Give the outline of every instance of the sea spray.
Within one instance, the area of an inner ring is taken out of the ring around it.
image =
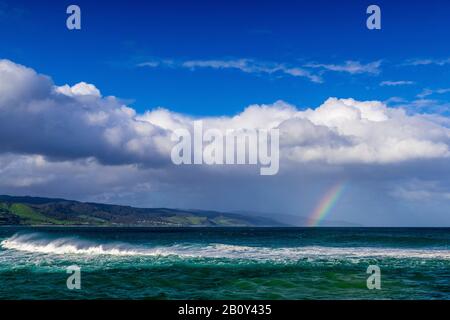
[[[82,269],[84,286],[75,295],[82,299],[311,299],[449,299],[450,255],[450,230],[443,228],[426,229],[352,228],[79,228],[51,228],[2,227],[0,231],[0,299],[74,299],[74,292],[66,288],[67,268],[76,264]],[[376,264],[381,268],[383,276],[382,290],[367,290],[367,267]]]
[[[167,246],[152,246],[143,244],[139,245],[120,242],[100,243],[73,237],[53,238],[41,233],[31,233],[27,234],[16,234],[2,241],[1,246],[6,249],[37,253],[60,255],[70,254],[83,255],[142,256],[173,256],[184,257],[241,259],[271,261],[294,261],[307,258],[330,258],[335,259],[358,258],[397,258],[450,259],[450,250],[408,249],[369,247],[335,247],[313,246],[285,247],[280,248],[274,247],[248,246],[216,243],[202,244],[179,244]]]

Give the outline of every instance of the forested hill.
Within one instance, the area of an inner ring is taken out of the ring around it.
[[[203,226],[207,227],[234,226],[286,226],[286,225],[268,218],[232,213],[198,210],[185,210],[161,208],[138,208],[127,206],[93,203],[87,203],[69,200],[33,197],[21,197],[0,195],[0,225],[57,225],[61,226],[69,225],[104,226],[178,226]]]

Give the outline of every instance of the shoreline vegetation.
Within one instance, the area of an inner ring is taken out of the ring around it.
[[[269,218],[232,213],[203,210],[186,210],[162,208],[138,208],[127,206],[94,203],[90,203],[61,199],[30,197],[19,197],[0,195],[0,226],[67,227],[281,227],[289,225]]]
[[[266,228],[308,228],[307,218],[296,216],[270,213],[233,212],[235,213],[206,210],[158,208],[139,208],[128,206],[97,203],[82,202],[71,200],[52,198],[0,195],[0,227],[55,227],[68,228],[72,227],[139,228],[209,228],[237,227]],[[421,228],[425,229],[434,228],[449,228],[440,226],[427,226],[423,227],[413,226],[367,226],[341,221],[324,220],[318,228]]]

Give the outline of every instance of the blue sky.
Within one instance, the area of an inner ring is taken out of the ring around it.
[[[450,225],[450,2],[446,1],[241,1],[46,1],[0,0],[0,194],[47,196],[150,207],[198,208],[232,211],[278,212],[307,217],[337,181],[346,185],[345,191],[329,215],[329,219],[374,226],[409,226]],[[193,119],[200,119],[208,126],[223,128],[280,129],[280,170],[276,176],[261,177],[253,167],[205,166],[175,166],[170,160],[171,135],[178,129],[191,130]],[[71,31],[66,28],[66,6],[75,3],[82,8],[82,30]],[[368,30],[366,8],[375,3],[381,7],[382,30]]]
[[[382,30],[370,31],[365,26],[368,1],[290,1],[118,1],[76,1],[82,10],[82,31],[69,31],[65,27],[67,1],[14,1],[0,0],[0,52],[2,56],[50,75],[57,84],[72,84],[82,81],[93,83],[106,95],[114,95],[130,102],[133,107],[140,110],[163,106],[175,111],[197,115],[235,114],[252,103],[272,103],[280,99],[302,107],[316,107],[330,96],[351,97],[362,100],[386,100],[393,97],[399,97],[411,102],[425,89],[437,90],[448,87],[450,65],[409,66],[404,64],[415,59],[445,60],[449,51],[450,5],[445,1],[418,2],[414,1],[377,1],[382,10]],[[323,83],[315,83],[305,77],[297,77],[281,73],[243,72],[239,69],[185,68],[179,66],[185,61],[234,61],[246,58],[259,65],[282,65],[306,69],[322,78]],[[377,73],[363,72],[355,74],[304,67],[308,65],[345,65],[346,61],[353,61],[365,65],[380,61]],[[141,62],[171,60],[176,65],[155,67],[137,67]],[[397,86],[380,85],[383,81],[396,82]]]

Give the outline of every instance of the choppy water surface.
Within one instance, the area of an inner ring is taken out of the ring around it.
[[[0,230],[0,299],[96,299],[100,298],[143,299],[450,299],[450,229],[378,228],[208,228],[30,228],[4,227]],[[80,266],[82,273],[82,290],[71,291],[66,288],[66,268],[72,265]],[[367,266],[376,264],[381,268],[382,290],[367,290]]]

